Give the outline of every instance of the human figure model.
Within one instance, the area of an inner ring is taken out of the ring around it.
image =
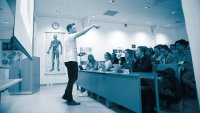
[[[47,52],[48,55],[51,49],[52,48],[53,48],[52,51],[52,69],[49,71],[53,71],[54,69],[54,63],[55,65],[54,61],[56,56],[57,66],[57,71],[60,71],[59,64],[60,64],[59,57],[59,45],[61,48],[60,54],[62,55],[62,45],[60,41],[58,40],[57,39],[57,35],[52,36],[54,37],[54,40],[51,41],[51,44]]]

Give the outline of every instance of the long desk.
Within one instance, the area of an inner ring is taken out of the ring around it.
[[[109,101],[114,102],[127,108],[133,111],[138,113],[142,113],[142,109],[141,90],[141,79],[150,79],[155,80],[155,89],[158,87],[157,84],[156,74],[154,73],[135,72],[133,73],[128,74],[111,72],[88,71],[87,71],[79,71],[79,76],[77,81],[76,84],[96,94],[105,98]],[[159,106],[158,95],[158,91],[156,90],[156,101],[157,112],[159,112]]]
[[[1,106],[1,93],[8,88],[20,82],[21,81],[23,80],[21,79],[8,79],[4,80],[0,80],[0,108]]]

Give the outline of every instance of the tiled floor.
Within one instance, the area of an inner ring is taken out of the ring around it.
[[[133,112],[115,104],[111,104],[111,107],[109,108],[102,104],[105,102],[100,103],[93,99],[89,97],[83,96],[84,97],[79,97],[80,92],[75,89],[76,85],[74,85],[74,89],[73,93],[75,100],[81,102],[81,106],[68,106],[65,102],[65,101],[61,99],[63,93],[65,89],[66,85],[65,84],[63,85],[43,86],[42,85],[40,91],[37,92],[31,95],[11,95],[7,92],[2,93],[2,97],[1,104],[3,110],[0,111],[0,113],[133,113]],[[189,99],[188,100],[184,100],[184,113],[200,113],[199,108],[198,110],[198,105],[197,101],[196,101]]]
[[[68,106],[65,102],[65,101],[61,99],[61,97],[64,91],[65,87],[65,85],[56,85],[51,87],[43,86],[41,87],[40,91],[32,95],[9,95],[8,92],[6,92],[2,93],[2,104],[1,102],[2,108],[3,109],[0,113],[115,113],[114,111],[109,109],[105,106],[92,99],[89,97],[79,97],[79,92],[76,90],[73,91],[76,102],[77,101],[81,102],[81,105],[79,106]]]

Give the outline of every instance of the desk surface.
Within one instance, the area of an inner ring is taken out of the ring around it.
[[[19,82],[23,80],[21,79],[9,79],[7,80],[0,80],[0,92],[8,88],[13,85],[18,83]]]
[[[90,73],[105,74],[113,75],[128,76],[137,77],[141,78],[152,79],[156,76],[154,75],[158,75],[156,73],[150,72],[138,72],[124,73],[119,73],[112,71],[104,71],[106,72],[100,71],[96,71],[82,70],[78,71],[81,72],[86,72]]]

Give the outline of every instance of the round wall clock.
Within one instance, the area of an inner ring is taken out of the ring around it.
[[[59,28],[59,24],[57,23],[53,23],[52,26],[53,29],[58,29]]]

